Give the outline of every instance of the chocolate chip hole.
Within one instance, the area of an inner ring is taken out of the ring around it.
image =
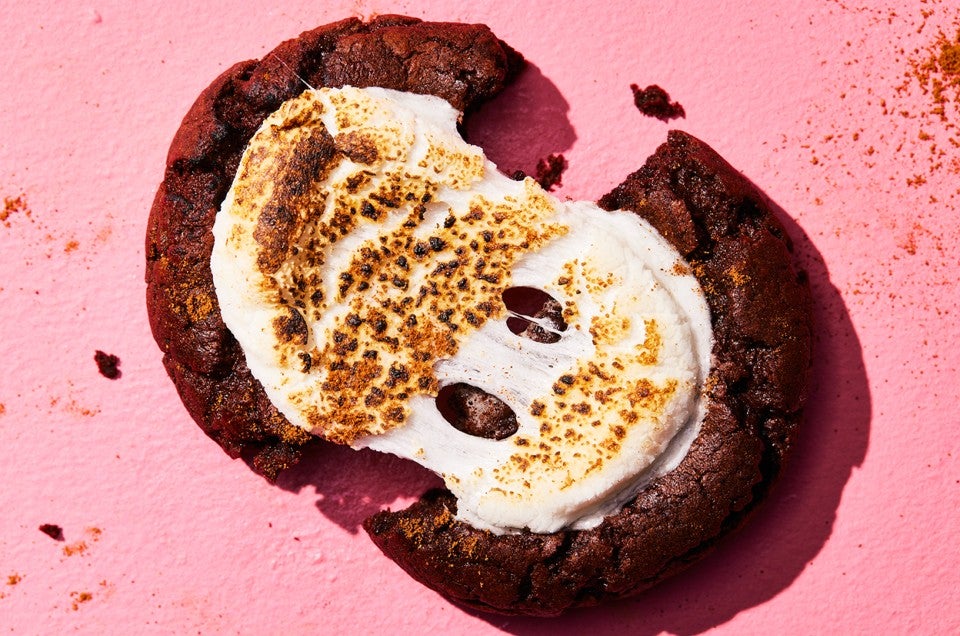
[[[554,343],[560,340],[560,332],[567,330],[567,325],[563,318],[563,308],[557,300],[542,290],[536,288],[523,286],[507,288],[502,294],[502,301],[511,315],[506,322],[508,329],[515,334],[542,343]]]
[[[464,383],[456,383],[441,387],[436,398],[436,406],[445,420],[458,430],[473,436],[496,440],[502,440],[517,432],[519,425],[515,414],[509,406],[497,397],[478,388]]]

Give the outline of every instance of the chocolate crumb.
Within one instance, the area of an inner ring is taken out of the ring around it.
[[[109,379],[114,380],[120,378],[122,374],[119,368],[120,360],[118,356],[106,353],[100,350],[96,350],[94,358],[99,370],[100,374]]]
[[[536,175],[535,179],[543,189],[551,191],[555,186],[562,186],[562,174],[567,167],[567,162],[565,158],[562,154],[552,154],[547,157],[539,160],[536,169]]]
[[[567,162],[565,158],[562,154],[552,154],[547,157],[542,158],[538,161],[534,178],[541,187],[550,192],[554,187],[562,185],[562,174],[568,166]],[[523,181],[528,175],[524,170],[515,170],[509,176],[512,180],[519,181]]]
[[[57,541],[65,541],[62,527],[58,525],[46,523],[39,526],[39,530],[51,538]]]
[[[669,94],[663,89],[656,85],[651,85],[642,90],[635,84],[631,84],[630,87],[633,93],[635,105],[642,114],[659,119],[665,122],[677,118],[685,118],[685,109],[677,102],[671,102]]]

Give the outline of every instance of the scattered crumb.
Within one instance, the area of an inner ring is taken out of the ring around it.
[[[62,527],[58,525],[45,523],[39,526],[39,530],[51,538],[57,541],[64,541],[64,536]]]
[[[638,85],[631,83],[630,87],[633,93],[634,103],[639,111],[646,116],[653,117],[665,122],[677,118],[685,118],[685,111],[681,104],[675,101],[671,102],[669,94],[663,89],[656,85],[651,85],[641,90]]]
[[[106,353],[100,350],[96,350],[94,358],[99,370],[100,374],[109,379],[114,380],[120,378],[122,374],[119,368],[120,360],[118,356]]]
[[[6,410],[6,406],[2,403],[0,403],[0,415],[1,415],[5,414]]]
[[[64,253],[70,253],[77,250],[79,246],[79,242],[76,240],[69,240],[64,247]]]
[[[562,174],[567,167],[567,162],[565,158],[562,154],[552,154],[547,157],[539,160],[536,169],[536,175],[535,179],[541,187],[548,191],[554,188],[562,185]]]
[[[71,606],[72,610],[77,611],[81,604],[88,602],[93,599],[93,595],[88,592],[77,592],[75,591],[70,593],[70,596],[73,601]]]
[[[64,546],[63,550],[63,554],[68,557],[85,554],[89,549],[88,539],[93,543],[98,542],[103,531],[97,527],[89,527],[85,529],[84,533],[87,540],[81,540]]]
[[[64,546],[63,553],[67,557],[85,554],[89,547],[85,541],[79,541],[74,543]]]
[[[7,580],[7,585],[12,586],[16,585],[23,579],[22,575],[18,574],[19,573],[16,573],[8,575]]]
[[[562,154],[553,154],[539,160],[536,169],[536,175],[534,178],[540,186],[546,190],[551,190],[555,187],[562,185],[562,174],[568,166],[567,162],[565,158]],[[522,181],[528,176],[526,172],[522,170],[516,170],[509,175],[511,179],[517,181]]]
[[[15,214],[21,213],[28,217],[32,214],[28,206],[24,195],[22,194],[16,197],[5,197],[3,206],[0,210],[0,222],[6,227],[10,227],[10,217]]]
[[[909,65],[905,76],[916,83],[930,100],[929,115],[934,115],[944,122],[951,119],[950,104],[954,105],[954,117],[960,102],[960,29],[952,39],[940,30],[928,45],[909,61]],[[908,90],[910,86],[906,83],[898,88],[898,92]],[[924,132],[921,139],[932,140],[932,136]]]
[[[67,400],[62,401],[60,397],[53,397],[50,401],[50,408],[59,407],[65,412],[85,417],[94,417],[100,413],[100,409],[96,407],[86,407],[79,403],[76,399],[71,397]]]

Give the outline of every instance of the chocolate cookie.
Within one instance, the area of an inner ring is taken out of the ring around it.
[[[456,499],[447,491],[433,491],[405,511],[379,513],[364,523],[376,545],[414,577],[453,600],[478,609],[551,616],[571,607],[626,596],[645,589],[700,557],[719,537],[737,526],[773,483],[794,440],[810,364],[810,299],[804,276],[792,268],[789,241],[762,194],[705,144],[681,132],[674,132],[644,167],[599,201],[602,208],[634,210],[652,224],[686,259],[705,292],[714,326],[713,366],[708,381],[709,407],[696,441],[678,467],[654,481],[620,511],[590,530],[564,530],[550,534],[519,533],[496,535],[456,520]],[[484,27],[427,23],[389,15],[365,24],[353,19],[315,30],[284,44],[261,61],[241,63],[226,72],[199,97],[173,142],[165,178],[152,208],[147,239],[148,307],[155,336],[163,351],[165,365],[192,417],[232,456],[241,456],[268,479],[297,461],[314,438],[282,417],[248,370],[242,352],[221,319],[210,271],[213,220],[233,180],[244,146],[266,117],[305,86],[377,86],[438,95],[464,111],[501,91],[523,61]]]
[[[707,145],[685,133],[675,130],[644,166],[599,201],[602,208],[634,210],[658,229],[688,260],[707,295],[714,328],[713,368],[709,380],[709,409],[696,440],[679,467],[648,485],[630,504],[591,530],[567,530],[548,535],[528,533],[498,535],[479,531],[454,519],[457,501],[444,491],[432,492],[404,511],[379,513],[366,521],[365,528],[380,548],[419,581],[474,609],[552,616],[568,608],[631,595],[649,587],[700,558],[720,537],[737,527],[773,484],[795,439],[811,363],[811,301],[805,275],[791,266],[791,243],[760,192]]]
[[[268,114],[309,86],[376,86],[439,96],[464,112],[501,91],[523,64],[522,58],[483,26],[423,22],[403,16],[380,16],[366,24],[354,18],[311,30],[277,47],[261,60],[241,62],[227,70],[201,94],[184,119],[168,153],[166,173],[152,206],[146,240],[147,305],[154,336],[164,354],[163,362],[192,418],[232,457],[241,457],[268,480],[298,461],[307,445],[317,443],[312,436],[287,422],[266,397],[259,383],[249,373],[243,354],[221,319],[210,271],[211,229],[217,212],[231,184],[244,147]]]

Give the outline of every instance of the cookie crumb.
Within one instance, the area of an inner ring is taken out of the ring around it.
[[[19,573],[14,573],[7,576],[7,586],[14,586],[18,584],[23,578]]]
[[[94,358],[99,370],[100,374],[109,379],[114,380],[120,378],[122,374],[119,368],[120,360],[118,356],[106,353],[100,350],[96,350]]]
[[[522,181],[528,176],[532,176],[542,188],[548,191],[552,190],[554,187],[562,185],[562,174],[568,166],[567,162],[565,158],[562,154],[556,153],[540,159],[536,167],[535,176],[529,175],[524,170],[515,170],[509,176],[510,179],[517,181]]]
[[[57,541],[65,541],[62,527],[56,524],[45,523],[39,526],[39,530],[51,538]]]
[[[554,188],[562,185],[562,174],[568,166],[567,162],[565,158],[562,154],[552,154],[547,157],[540,159],[537,165],[535,179],[541,187],[548,191]]]
[[[663,89],[657,85],[651,85],[641,90],[637,84],[631,84],[630,87],[633,93],[634,103],[638,110],[646,116],[653,117],[665,122],[677,118],[685,118],[685,111],[682,105],[675,101],[671,102],[669,94]]]

